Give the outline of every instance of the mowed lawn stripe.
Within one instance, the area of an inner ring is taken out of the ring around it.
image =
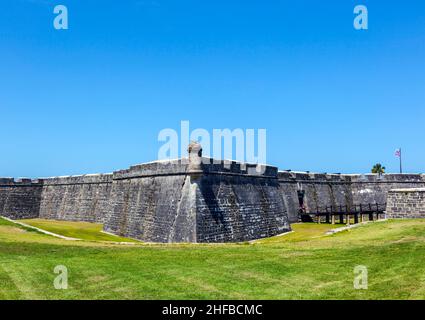
[[[290,235],[268,239],[251,244],[201,245],[203,244],[118,246],[82,241],[74,242],[38,235],[37,240],[23,241],[31,233],[24,230],[18,239],[4,231],[12,226],[0,225],[0,264],[8,266],[6,271],[0,271],[0,280],[11,270],[17,287],[9,283],[6,288],[0,287],[0,297],[9,299],[30,297],[17,291],[32,288],[31,298],[48,299],[419,299],[424,298],[425,250],[425,220],[396,220],[370,224],[330,236],[322,236],[330,226],[325,227],[314,224],[294,225],[295,237]],[[69,290],[57,290],[53,288],[54,267],[59,264],[67,266],[69,273]],[[368,268],[369,290],[357,290],[353,288],[354,270],[355,265],[364,265]]]
[[[102,224],[98,223],[83,222],[69,221],[63,221],[40,219],[24,219],[19,221],[24,223],[50,232],[67,237],[85,240],[100,241],[123,242],[138,242],[137,240],[121,237],[106,233],[102,232],[103,228]]]

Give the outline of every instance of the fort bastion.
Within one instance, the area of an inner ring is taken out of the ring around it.
[[[103,223],[105,231],[149,242],[240,242],[277,235],[290,231],[290,224],[299,220],[300,211],[312,212],[326,206],[348,206],[374,203],[385,204],[389,195],[395,218],[403,217],[403,210],[398,210],[393,200],[400,196],[389,191],[395,189],[417,188],[417,192],[406,195],[403,199],[410,197],[423,199],[425,184],[425,174],[366,174],[324,174],[304,172],[280,171],[274,166],[264,166],[260,173],[255,164],[230,163],[204,158],[199,144],[190,144],[188,160],[158,161],[133,166],[127,169],[104,174],[59,177],[32,180],[26,179],[0,178],[0,215],[14,219],[33,218],[96,222]],[[415,213],[408,212],[409,217],[425,217],[425,211]]]

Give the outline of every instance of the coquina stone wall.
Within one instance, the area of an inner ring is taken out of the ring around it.
[[[23,179],[0,178],[0,214],[14,219],[27,218],[37,218],[97,222],[103,223],[105,231],[150,242],[229,242],[244,241],[276,235],[290,230],[289,223],[298,221],[300,209],[310,212],[332,206],[336,207],[363,204],[386,203],[388,193],[392,196],[387,201],[396,199],[390,189],[409,188],[425,188],[425,175],[413,174],[357,175],[323,174],[303,172],[278,171],[276,167],[264,166],[258,173],[255,165],[218,161],[202,158],[202,150],[199,144],[190,145],[189,158],[167,162],[159,161],[138,165],[109,174],[86,175],[33,180]],[[395,210],[392,216],[415,217],[413,202],[411,214],[397,214]],[[422,214],[419,208],[417,214]]]
[[[241,164],[233,162],[229,168],[223,163],[216,165],[202,165],[202,173],[198,176],[191,176],[191,182],[196,192],[197,232],[199,242],[226,242],[243,241],[267,237],[283,233],[290,230],[288,214],[284,199],[280,193],[277,168],[268,166],[263,167],[261,171],[257,173],[257,166],[247,164],[244,168]]]
[[[298,222],[298,215],[300,208],[300,198],[302,199],[303,207],[307,212],[312,212],[330,206],[341,206],[350,205],[354,202],[351,187],[350,178],[344,175],[330,174],[305,173],[301,172],[279,172],[279,180],[281,192],[286,201],[288,209],[288,214],[291,222]]]
[[[298,215],[300,208],[300,203],[298,195],[302,194],[304,209],[308,212],[313,212],[328,207],[351,206],[355,205],[382,204],[386,203],[389,190],[397,188],[416,188],[425,187],[425,175],[421,174],[389,174],[379,175],[375,174],[357,175],[329,174],[306,173],[300,172],[279,172],[279,180],[281,192],[286,201],[290,222],[298,221]]]
[[[112,199],[113,207],[105,219],[105,231],[150,242],[234,242],[250,240],[276,235],[291,230],[284,201],[280,194],[276,167],[266,167],[263,173],[256,173],[256,166],[248,165],[242,169],[240,164],[234,162],[228,165],[223,162],[215,163],[210,159],[203,158],[200,166],[192,167],[189,161],[157,162],[136,166],[114,173],[112,188]]]
[[[104,223],[105,215],[110,209],[110,204],[112,181],[112,174],[97,174],[95,175],[89,175],[62,177],[43,179],[39,209],[39,217],[45,219],[94,222]]]
[[[109,232],[150,242],[197,242],[196,231],[193,203],[187,178],[187,166],[179,161],[171,162],[157,162],[130,167],[131,169],[115,172],[113,178],[111,200],[111,205],[106,214],[104,229]]]
[[[15,219],[35,218],[39,216],[42,188],[42,180],[20,179],[15,181],[13,178],[0,178],[0,215]]]
[[[387,205],[387,218],[425,218],[425,188],[412,188],[410,189],[395,189],[388,192]]]
[[[390,190],[400,188],[418,188],[425,187],[425,174],[386,174],[382,175],[370,174],[368,175],[351,175],[351,185],[353,196],[353,201],[356,203],[363,203],[367,202],[372,203],[387,203],[387,195]]]

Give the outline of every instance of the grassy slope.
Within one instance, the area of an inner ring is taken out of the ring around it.
[[[136,242],[138,241],[126,238],[108,234],[102,232],[102,225],[97,223],[80,222],[68,221],[61,221],[38,219],[24,219],[20,221],[29,225],[54,233],[68,237],[86,240],[104,241],[127,242]]]
[[[321,237],[330,225],[294,224],[294,234],[258,241],[253,244],[202,245],[151,245],[139,244],[131,247],[92,242],[72,242],[30,232],[0,221],[0,299],[48,299],[108,299],[112,298],[165,299],[233,298],[238,299],[339,299],[425,299],[425,220],[399,220],[370,224],[331,236]],[[353,290],[353,267],[360,264],[367,266],[369,271],[369,290]],[[54,267],[61,264],[69,268],[69,290],[53,290]]]

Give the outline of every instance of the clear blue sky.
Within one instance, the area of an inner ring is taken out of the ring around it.
[[[179,0],[75,1],[11,0],[0,2],[0,151],[0,176],[35,177],[86,173],[108,172],[155,159],[161,144],[157,140],[158,131],[165,128],[179,128],[181,120],[190,120],[192,128],[267,128],[267,162],[283,169],[354,173],[369,172],[374,163],[382,162],[390,172],[398,171],[398,161],[393,151],[401,145],[404,154],[405,170],[411,172],[425,172],[425,1],[355,1],[347,0],[299,1]],[[369,8],[369,31],[358,31],[353,28],[353,7],[363,3]],[[69,11],[69,30],[59,32],[53,28],[53,6],[65,4]]]

